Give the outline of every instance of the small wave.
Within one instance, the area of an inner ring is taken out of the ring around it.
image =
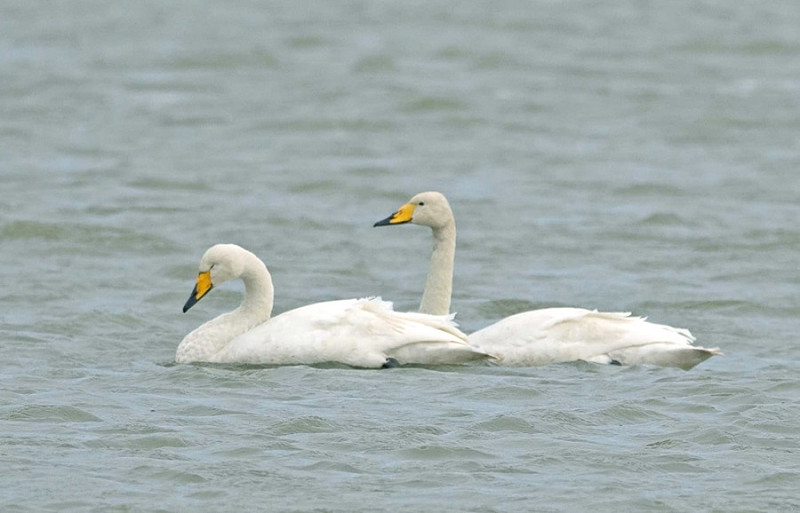
[[[475,428],[482,431],[495,432],[502,432],[506,431],[522,433],[536,433],[540,432],[531,421],[516,416],[500,415],[486,421],[481,422],[475,425]]]
[[[15,240],[34,239],[69,242],[78,251],[86,247],[103,248],[115,248],[125,251],[141,251],[144,247],[151,251],[161,253],[174,250],[174,245],[165,238],[139,232],[107,226],[90,224],[58,223],[49,223],[36,221],[20,220],[7,223],[0,232],[0,239],[10,239]]]
[[[6,420],[36,422],[64,423],[87,422],[101,422],[101,419],[84,410],[70,406],[42,405],[28,405],[14,409],[3,416]]]
[[[436,97],[422,97],[411,101],[405,106],[404,111],[408,113],[428,112],[447,111],[457,111],[466,109],[467,105],[463,102],[448,98]]]
[[[672,213],[664,213],[658,212],[650,215],[639,221],[638,224],[646,226],[664,226],[685,225],[686,221],[676,214]]]
[[[397,454],[404,458],[411,459],[416,461],[421,460],[476,460],[493,459],[497,457],[487,452],[464,447],[450,447],[435,445],[427,445],[418,447],[401,450]]]
[[[276,435],[288,435],[304,433],[327,433],[341,431],[343,427],[321,417],[315,416],[304,416],[289,420],[281,421],[274,425],[271,431]]]

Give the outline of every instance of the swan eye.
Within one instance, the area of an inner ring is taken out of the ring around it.
[[[421,201],[418,203],[418,206],[424,206],[425,203]]]

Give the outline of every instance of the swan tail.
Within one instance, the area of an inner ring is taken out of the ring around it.
[[[622,349],[609,353],[608,356],[611,360],[623,365],[654,365],[680,368],[684,370],[689,370],[697,365],[714,356],[723,354],[719,348],[708,348],[689,346],[678,346],[674,344],[664,343],[666,344],[652,344]]]
[[[383,301],[379,298],[366,298],[358,302],[359,307],[375,316],[383,322],[389,323],[398,337],[388,341],[379,341],[379,345],[384,346],[387,356],[395,359],[402,364],[459,364],[475,360],[491,359],[493,356],[480,350],[472,345],[467,337],[458,327],[454,320],[454,314],[441,316],[412,312],[398,312],[393,310],[390,302]]]

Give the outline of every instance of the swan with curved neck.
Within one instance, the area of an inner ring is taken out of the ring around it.
[[[311,364],[327,362],[338,362],[357,367],[375,368],[407,364],[455,364],[492,357],[470,345],[466,336],[458,329],[450,316],[395,312],[389,303],[376,298],[338,300],[316,303],[288,311],[271,319],[274,291],[270,274],[263,262],[251,252],[233,244],[218,244],[208,249],[201,259],[196,284],[183,309],[185,313],[215,287],[228,280],[240,278],[245,284],[244,298],[238,308],[208,321],[188,334],[178,346],[175,359],[178,363],[201,362],[261,364]]]
[[[648,364],[689,369],[714,355],[721,354],[718,348],[708,349],[692,345],[695,339],[688,330],[652,323],[628,313],[611,313],[579,308],[559,308],[530,310],[507,317],[470,335],[470,342],[497,357],[499,363],[507,365],[536,365],[581,360],[599,363],[611,363],[627,365]],[[448,201],[442,193],[430,191],[418,194],[390,216],[374,224],[374,226],[390,226],[410,223],[429,227],[433,230],[434,245],[420,312],[439,315],[448,314],[450,307],[456,237],[455,220]]]

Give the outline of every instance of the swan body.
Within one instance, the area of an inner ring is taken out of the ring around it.
[[[239,277],[245,282],[245,296],[240,306],[205,323],[187,335],[178,346],[175,359],[178,363],[201,362],[259,364],[311,364],[327,362],[337,362],[357,367],[378,368],[393,364],[453,364],[491,357],[471,346],[465,335],[458,329],[450,316],[394,312],[391,303],[378,298],[350,299],[316,303],[288,311],[270,319],[274,292],[270,274],[261,260],[249,251],[233,244],[218,244],[210,248],[201,259],[197,283],[184,308],[184,313],[217,284]]]
[[[545,308],[514,314],[471,334],[469,338],[474,345],[496,357],[498,363],[505,365],[526,366],[583,360],[598,363],[629,365],[643,364],[678,367],[687,370],[715,355],[722,354],[717,348],[708,349],[692,345],[695,339],[688,330],[652,323],[641,317],[631,317],[629,313],[611,313],[579,308]],[[395,225],[408,223],[428,226],[433,230],[434,246],[420,312],[441,315],[448,313],[450,306],[456,235],[455,220],[447,199],[439,192],[424,192],[417,195],[386,219],[377,222],[374,226]]]
[[[709,349],[693,346],[694,338],[688,330],[649,322],[640,317],[631,317],[629,313],[614,313],[578,308],[545,308],[519,313],[505,318],[470,335],[471,342],[478,347],[487,350],[491,349],[501,363],[508,365],[529,366],[581,360],[595,363],[629,365],[644,364],[679,367],[687,370],[708,358],[720,352],[716,349]]]

